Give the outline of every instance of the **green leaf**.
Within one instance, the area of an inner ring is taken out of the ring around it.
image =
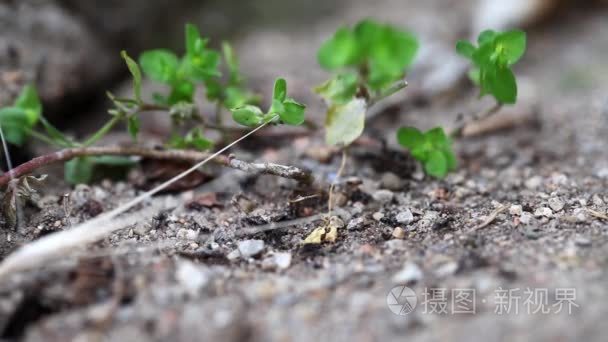
[[[480,69],[478,68],[472,68],[467,74],[469,78],[474,84],[478,86],[481,84],[480,77]]]
[[[140,55],[139,62],[144,73],[153,80],[165,83],[170,83],[174,80],[179,64],[179,60],[175,54],[168,50],[160,49],[146,51]]]
[[[305,106],[299,103],[292,99],[288,98],[283,103],[284,107],[284,111],[281,113],[279,113],[280,119],[285,123],[289,125],[299,125],[303,123],[305,119]]]
[[[480,46],[487,43],[491,42],[496,38],[497,34],[498,33],[492,30],[486,30],[482,32],[481,32],[478,37],[478,43]]]
[[[413,127],[401,127],[397,132],[397,139],[400,145],[411,150],[413,150],[425,144],[426,140],[425,136],[422,132],[417,129]]]
[[[213,142],[207,139],[203,134],[201,128],[195,128],[190,131],[186,136],[182,138],[181,136],[176,135],[172,136],[169,141],[168,145],[174,148],[183,149],[193,148],[199,150],[207,150],[213,146]]]
[[[435,127],[424,134],[427,140],[432,146],[437,147],[442,147],[449,146],[451,143],[444,131],[443,128],[439,127]]]
[[[439,150],[434,150],[429,153],[428,158],[424,165],[426,173],[432,176],[439,178],[444,178],[448,171],[448,163],[444,154]]]
[[[363,132],[365,124],[365,114],[367,110],[367,102],[363,99],[355,98],[348,103],[341,105],[333,105],[328,111],[325,124],[326,132],[326,142],[330,145],[336,145],[341,144],[345,146],[349,145],[360,136]]]
[[[224,93],[225,98],[224,100],[224,104],[226,108],[235,108],[243,106],[247,104],[255,104],[259,103],[260,99],[257,95],[251,92],[241,88],[237,87],[226,87]]]
[[[313,90],[328,102],[334,104],[343,104],[351,100],[356,95],[358,84],[358,75],[354,73],[346,73],[344,74],[340,74],[322,84]]]
[[[452,151],[451,147],[447,147],[442,150],[442,154],[443,153],[447,163],[448,171],[452,171],[456,169],[458,165],[457,159],[455,153]]]
[[[206,94],[207,99],[211,101],[217,101],[223,98],[223,87],[221,83],[220,83],[218,79],[211,78],[204,81],[205,84]]]
[[[190,74],[191,77],[197,80],[205,80],[211,77],[220,77],[221,75],[219,70],[219,66],[221,61],[221,57],[219,53],[215,51],[211,50],[204,50],[199,53],[189,57],[186,61],[186,68]]]
[[[186,138],[186,142],[191,146],[198,150],[207,150],[213,146],[213,142],[207,139],[203,134],[200,128],[195,128],[188,134]]]
[[[186,50],[188,55],[193,55],[197,53],[204,48],[206,41],[202,40],[198,29],[196,26],[188,22],[185,27],[186,45]]]
[[[39,98],[35,87],[28,84],[22,90],[20,94],[16,100],[14,104],[15,107],[22,108],[25,112],[25,114],[29,124],[32,126],[37,123],[41,115],[42,111],[42,105]]]
[[[19,146],[23,144],[29,135],[29,129],[31,129],[31,125],[28,120],[27,115],[24,109],[16,107],[8,107],[0,109],[0,123],[6,140],[11,143]]]
[[[263,112],[259,107],[251,105],[246,105],[238,108],[232,109],[233,119],[238,123],[242,125],[252,127],[260,125],[262,122],[262,118]]]
[[[276,99],[273,99],[272,102],[271,106],[268,111],[268,114],[280,114],[284,112],[285,110],[285,108],[284,103]]]
[[[193,83],[188,81],[183,81],[172,86],[171,92],[167,101],[169,105],[174,105],[180,102],[184,102],[191,103],[193,102],[193,96],[195,91],[195,87]]]
[[[317,56],[318,61],[321,66],[326,69],[331,70],[339,68],[357,63],[360,58],[360,52],[357,40],[353,32],[348,27],[344,27],[337,30],[333,37],[324,43],[319,50]]]
[[[60,146],[65,147],[74,147],[76,144],[55,127],[42,116],[41,115],[40,120],[45,130],[51,139]]]
[[[68,183],[73,184],[89,183],[92,178],[94,165],[91,158],[87,157],[80,157],[71,160],[65,163],[64,171],[64,175],[65,179]]]
[[[274,85],[273,95],[273,99],[281,102],[285,101],[287,94],[287,84],[284,78],[277,78]]]
[[[497,68],[488,72],[486,79],[490,92],[496,99],[498,101],[505,104],[512,104],[516,103],[517,95],[517,86],[515,77],[511,69],[507,67]]]
[[[522,31],[518,30],[514,30],[506,32],[500,34],[496,37],[496,41],[497,49],[502,50],[501,53],[505,58],[508,65],[512,65],[519,61],[524,54],[526,49],[526,33]]]
[[[457,42],[456,47],[457,52],[464,57],[471,59],[476,50],[475,46],[469,42],[467,41],[461,40]]]
[[[128,131],[133,140],[137,140],[137,136],[139,132],[141,123],[139,117],[136,115],[132,115],[128,117],[127,121],[127,125]]]
[[[240,68],[239,61],[234,52],[234,50],[231,45],[227,42],[222,42],[222,50],[225,62],[228,68],[229,74],[229,85],[234,86],[238,86],[243,82],[243,78],[240,72]]]
[[[141,95],[141,86],[142,78],[140,69],[137,63],[133,59],[128,56],[127,52],[123,50],[121,53],[122,58],[124,59],[133,78],[133,90],[136,101],[140,103],[142,102]]]

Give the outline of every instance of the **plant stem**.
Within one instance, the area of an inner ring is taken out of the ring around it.
[[[455,128],[449,135],[453,138],[458,138],[462,137],[463,132],[466,127],[471,123],[477,121],[482,120],[491,116],[497,113],[503,107],[502,103],[497,102],[494,106],[478,114],[473,116],[471,120],[464,122]]]
[[[32,130],[28,130],[28,134],[36,139],[37,139],[46,144],[48,144],[52,146],[57,146],[58,144],[50,138],[43,134],[39,132]]]
[[[121,120],[122,120],[122,116],[116,115],[113,118],[107,122],[103,127],[96,132],[83,143],[84,146],[87,147],[92,145],[98,141],[102,138]]]
[[[386,98],[389,97],[394,94],[408,86],[408,82],[403,79],[401,79],[392,84],[389,88],[385,89],[378,94],[374,97],[369,100],[369,102],[368,107],[372,107],[373,105]]]
[[[347,149],[346,147],[342,150],[342,154],[341,163],[335,178],[331,185],[330,185],[328,197],[328,218],[330,218],[332,214],[333,208],[333,194],[335,186],[338,181],[342,175],[344,171],[347,159]]]
[[[54,163],[67,161],[77,157],[88,156],[114,155],[129,156],[138,156],[146,158],[164,160],[177,160],[191,162],[197,162],[209,157],[210,153],[188,150],[160,150],[138,147],[106,146],[108,147],[85,147],[65,149],[35,158],[25,163],[20,165],[0,176],[0,187],[8,183],[11,178],[18,178],[30,173],[37,169]],[[312,174],[308,171],[296,167],[270,163],[251,163],[226,156],[221,155],[213,159],[216,164],[250,173],[259,174],[268,174],[296,180],[301,183],[310,184],[313,180]]]

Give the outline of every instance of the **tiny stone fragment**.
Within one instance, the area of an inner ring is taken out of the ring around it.
[[[408,208],[398,213],[395,218],[396,221],[401,224],[407,224],[405,225],[412,223],[414,219],[414,217],[410,209]]]
[[[264,241],[260,240],[246,240],[238,242],[238,250],[242,256],[246,258],[255,256],[259,254],[263,251],[264,247]]]

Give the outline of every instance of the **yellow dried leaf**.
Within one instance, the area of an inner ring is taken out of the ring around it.
[[[325,234],[325,228],[323,227],[318,227],[309,234],[303,242],[303,244],[320,244],[322,241],[323,237]]]

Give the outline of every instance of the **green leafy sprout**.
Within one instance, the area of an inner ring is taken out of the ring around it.
[[[469,73],[469,76],[474,83],[480,87],[481,91],[480,96],[491,94],[500,104],[514,104],[517,99],[517,86],[516,79],[511,67],[521,59],[525,53],[527,41],[526,33],[519,30],[515,30],[504,32],[497,32],[490,30],[486,30],[479,34],[477,47],[467,41],[462,40],[457,42],[456,47],[457,52],[464,57],[470,60],[474,66]]]
[[[366,112],[372,104],[389,96],[406,86],[404,79],[407,70],[413,62],[419,47],[417,39],[411,34],[395,27],[370,20],[363,20],[352,28],[344,27],[337,30],[334,35],[321,46],[317,56],[319,64],[325,69],[334,72],[334,76],[314,89],[328,104],[325,126],[326,130],[326,142],[331,145],[339,145],[348,146],[364,132]]]
[[[397,139],[400,145],[408,149],[414,158],[423,164],[425,172],[430,175],[439,178],[445,177],[449,171],[455,170],[457,166],[457,160],[452,148],[452,142],[441,127],[434,128],[426,132],[422,132],[413,127],[402,127],[397,132]]]

